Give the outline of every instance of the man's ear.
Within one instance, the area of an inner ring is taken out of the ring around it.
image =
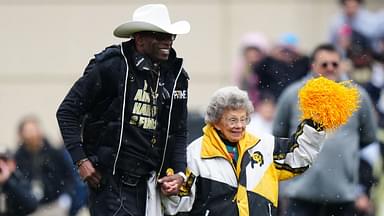
[[[144,43],[144,38],[142,34],[138,33],[137,32],[134,36],[136,46],[138,47],[142,47]]]

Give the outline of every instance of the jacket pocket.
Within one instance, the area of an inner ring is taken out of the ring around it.
[[[118,144],[119,138],[120,136],[121,124],[120,122],[109,122],[105,128],[99,133],[100,138],[98,142],[99,146],[114,147],[116,147]]]

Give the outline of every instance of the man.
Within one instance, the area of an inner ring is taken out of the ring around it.
[[[0,216],[15,215],[19,215],[21,216],[26,215],[34,211],[38,207],[38,202],[36,198],[33,194],[30,187],[28,182],[27,182],[16,168],[16,163],[10,152],[1,145],[0,152]]]
[[[354,209],[354,202],[357,196],[358,180],[358,170],[359,162],[358,153],[359,149],[375,141],[375,131],[376,127],[374,118],[372,105],[368,95],[363,89],[359,87],[360,95],[360,107],[356,113],[350,118],[348,122],[327,136],[323,148],[318,158],[311,168],[303,175],[286,184],[284,194],[289,197],[288,210],[288,215],[296,216],[313,215],[353,215]],[[276,112],[276,116],[273,127],[273,135],[281,137],[285,137],[294,131],[296,126],[300,119],[301,114],[298,108],[298,90],[304,85],[305,81],[312,77],[323,76],[329,79],[337,81],[342,81],[345,74],[339,68],[341,59],[339,54],[334,46],[328,44],[324,44],[317,47],[312,54],[312,73],[307,77],[302,80],[292,84],[285,90],[279,99]]]
[[[44,136],[37,119],[33,116],[23,117],[19,125],[18,131],[21,145],[15,154],[15,159],[19,170],[23,177],[23,179],[28,181],[32,191],[39,203],[38,210],[32,215],[40,215],[44,212],[60,216],[60,215],[67,216],[71,202],[70,196],[74,189],[74,183],[75,179],[73,173],[73,165],[65,157],[65,149],[55,149]]]
[[[84,74],[74,85],[58,109],[57,116],[64,142],[82,178],[90,187],[90,207],[91,215],[160,215],[158,196],[152,196],[156,181],[161,184],[161,191],[166,195],[176,194],[185,179],[186,157],[188,76],[183,68],[182,59],[178,58],[172,46],[177,34],[187,34],[191,28],[187,20],[171,23],[166,6],[161,4],[151,4],[137,8],[133,14],[132,20],[117,27],[114,31],[114,36],[131,39],[119,45],[108,47],[92,59],[85,70]],[[166,172],[168,176],[157,179]]]

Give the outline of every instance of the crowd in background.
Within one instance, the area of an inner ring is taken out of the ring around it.
[[[364,8],[364,0],[340,0],[341,11],[334,18],[329,27],[329,42],[333,44],[341,54],[342,58],[340,65],[333,65],[346,72],[344,80],[352,80],[368,92],[377,118],[378,132],[378,141],[361,151],[360,156],[356,156],[360,166],[359,173],[359,185],[356,189],[356,194],[362,193],[366,195],[363,200],[355,198],[355,206],[359,215],[384,215],[384,209],[379,203],[384,200],[384,180],[381,161],[377,155],[382,155],[384,139],[383,135],[384,127],[384,96],[383,92],[384,82],[384,11],[370,11]],[[14,154],[4,150],[0,150],[0,215],[24,215],[32,213],[36,215],[76,215],[80,209],[86,205],[86,187],[79,177],[66,150],[53,148],[40,129],[37,119],[28,117],[21,121],[18,133],[20,140],[19,148]],[[308,75],[312,71],[311,64],[312,60],[307,53],[303,53],[300,49],[300,36],[292,32],[282,34],[276,42],[272,42],[261,31],[245,34],[241,41],[241,58],[236,63],[232,71],[232,83],[247,91],[253,102],[255,111],[248,129],[257,133],[272,133],[273,122],[275,117],[276,104],[286,87]],[[204,122],[201,116],[191,112],[189,122],[189,142],[201,134],[201,128]],[[280,201],[280,214],[285,215],[286,209],[284,193]]]
[[[55,148],[45,136],[37,118],[33,116],[26,116],[20,121],[18,129],[19,146],[16,152],[11,152],[3,147],[0,151],[0,199],[2,199],[0,206],[0,215],[33,215],[38,216],[42,215],[49,216],[73,216],[77,215],[80,209],[86,206],[86,199],[87,189],[84,183],[80,179],[68,153],[63,147]]]

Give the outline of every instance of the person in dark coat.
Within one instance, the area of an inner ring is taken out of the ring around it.
[[[57,112],[57,117],[65,145],[78,169],[80,176],[90,187],[90,206],[91,215],[162,215],[156,207],[159,200],[146,191],[152,188],[156,191],[157,179],[163,195],[177,194],[179,188],[185,179],[186,160],[188,75],[183,68],[183,60],[177,57],[172,46],[177,34],[187,34],[191,28],[187,21],[171,23],[166,6],[161,4],[143,5],[134,11],[132,20],[117,27],[114,31],[114,35],[121,38],[131,38],[118,45],[110,46],[90,60],[83,75],[73,86],[61,104]]]
[[[257,87],[259,91],[259,95],[272,95],[276,101],[283,91],[288,85],[305,76],[310,68],[310,64],[308,56],[302,54],[298,48],[298,37],[292,33],[286,33],[281,36],[280,42],[272,50],[270,55],[265,58],[258,64],[254,68],[254,72],[258,78],[258,82]]]
[[[72,169],[73,165],[65,157],[65,149],[61,148],[54,148],[44,136],[37,118],[33,116],[27,116],[20,121],[19,128],[19,136],[21,145],[17,150],[15,154],[15,158],[18,168],[24,180],[28,181],[32,191],[39,203],[38,211],[44,211],[48,208],[51,212],[55,209],[55,211],[60,212],[60,215],[67,215],[70,207],[71,201],[70,195],[73,191],[74,185],[74,178]]]
[[[10,152],[4,148],[0,148],[0,216],[14,215],[23,216],[33,212],[38,207],[38,202],[35,196],[34,196],[28,183],[23,177],[20,172],[16,168],[16,162]]]

